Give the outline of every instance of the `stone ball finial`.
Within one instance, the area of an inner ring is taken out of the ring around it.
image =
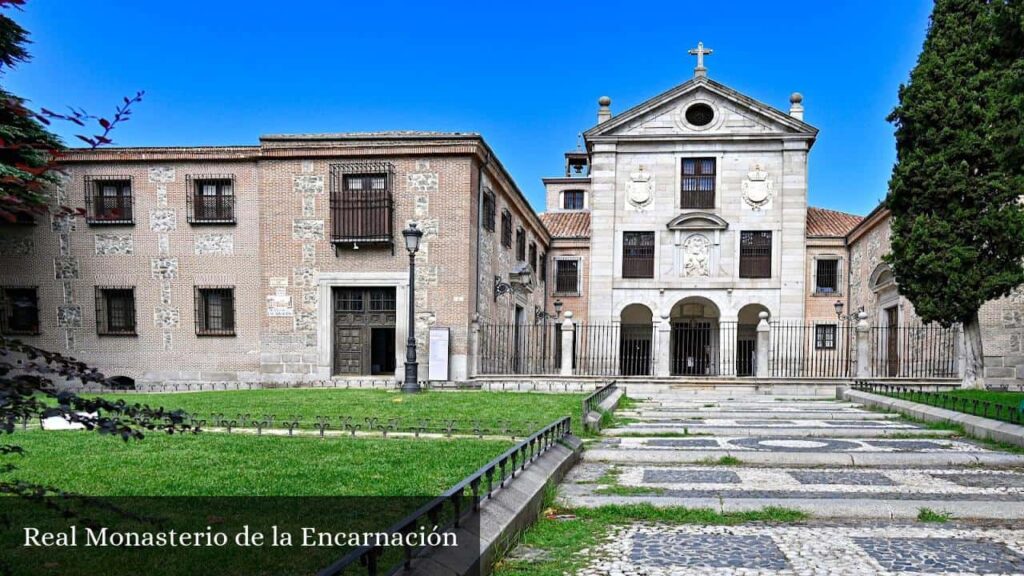
[[[769,317],[769,313],[766,311],[760,311],[758,315],[759,319],[763,320],[767,320]]]
[[[798,104],[802,103],[803,97],[799,92],[795,92],[791,94],[790,99],[791,104]]]
[[[598,104],[603,107],[607,107],[611,105],[611,98],[607,96],[601,96],[598,100]]]

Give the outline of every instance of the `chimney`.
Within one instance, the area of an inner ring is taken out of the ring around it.
[[[803,97],[799,92],[794,92],[790,98],[791,105],[789,113],[792,117],[802,121],[804,117],[804,108],[802,104]]]
[[[611,118],[612,114],[610,109],[611,101],[610,97],[603,96],[598,99],[599,108],[597,118],[597,123],[600,124]]]

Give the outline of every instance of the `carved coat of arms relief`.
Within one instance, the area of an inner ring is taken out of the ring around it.
[[[630,205],[638,209],[646,207],[652,203],[654,196],[654,183],[652,174],[646,171],[644,166],[640,165],[638,170],[630,174],[630,180],[627,186],[627,199]]]
[[[749,206],[755,210],[759,210],[765,207],[771,202],[774,191],[774,183],[762,164],[758,162],[753,165],[751,171],[747,173],[747,178],[742,183],[742,196],[744,200]]]

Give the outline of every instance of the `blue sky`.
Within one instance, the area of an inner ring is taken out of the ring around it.
[[[785,111],[791,91],[804,93],[807,121],[821,129],[810,159],[810,202],[814,205],[866,214],[884,195],[895,154],[891,126],[884,121],[921,48],[932,3],[926,0],[850,1],[609,2],[414,3],[305,1],[245,2],[179,0],[172,2],[92,0],[85,6],[45,0],[30,0],[24,11],[12,15],[32,33],[34,61],[11,72],[3,80],[9,89],[44,107],[80,106],[95,114],[107,113],[123,95],[147,91],[132,120],[113,135],[119,145],[255,144],[259,134],[407,129],[481,132],[537,208],[544,205],[540,177],[560,175],[563,152],[575,148],[576,134],[593,125],[600,94],[613,98],[613,112],[620,112],[692,77],[693,61],[685,52],[700,40],[715,51],[706,61],[711,78]],[[58,127],[68,141],[74,129]]]

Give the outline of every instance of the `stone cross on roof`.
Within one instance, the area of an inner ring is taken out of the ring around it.
[[[697,56],[697,65],[694,71],[695,77],[706,76],[707,74],[707,70],[704,65],[704,56],[713,54],[713,50],[709,49],[705,49],[702,42],[698,42],[697,48],[688,50],[688,54]]]

